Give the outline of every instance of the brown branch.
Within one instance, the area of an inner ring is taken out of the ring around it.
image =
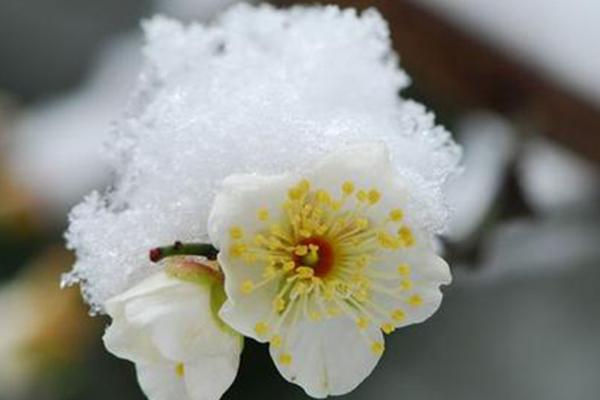
[[[422,93],[434,102],[434,105],[456,113],[475,108],[491,109],[519,122],[524,122],[536,130],[558,141],[600,165],[600,107],[554,81],[545,77],[538,71],[519,60],[512,54],[506,54],[464,31],[449,21],[410,1],[404,0],[339,0],[324,2],[362,9],[375,6],[389,22],[395,48],[401,56],[403,68],[407,70]],[[289,5],[296,2],[288,0],[278,0],[278,5]]]

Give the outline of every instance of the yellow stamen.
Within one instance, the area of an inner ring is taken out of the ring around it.
[[[282,343],[282,338],[278,335],[276,335],[272,337],[270,343],[274,348],[280,348]]]
[[[374,189],[373,189],[369,191],[368,196],[368,200],[371,205],[378,203],[381,198],[381,193],[378,191]]]
[[[400,228],[398,232],[400,239],[405,247],[410,247],[414,245],[415,243],[415,239],[412,232],[409,228],[404,226]]]
[[[264,322],[257,322],[255,326],[255,332],[260,336],[264,336],[268,333],[269,329],[269,326]]]
[[[269,211],[265,208],[260,208],[257,214],[258,219],[263,222],[268,220],[269,218]]]
[[[416,306],[414,307],[420,306],[423,302],[423,300],[421,296],[417,294],[413,294],[408,300],[408,303],[412,306]]]
[[[360,330],[364,330],[368,328],[369,324],[369,320],[368,319],[364,317],[359,317],[356,322],[357,326]]]
[[[232,226],[230,229],[230,237],[235,240],[240,239],[242,238],[243,234],[243,233],[242,229],[238,226]]]
[[[273,302],[273,308],[274,308],[276,312],[280,312],[284,310],[286,305],[286,301],[284,299],[280,297],[276,297]]]
[[[252,281],[248,280],[245,280],[241,285],[240,289],[243,294],[248,294],[252,292],[254,288],[254,284]]]
[[[379,356],[379,355],[383,354],[384,350],[384,344],[381,342],[373,342],[371,346],[371,349],[374,354]]]
[[[402,210],[400,209],[394,209],[390,211],[389,217],[392,221],[396,222],[401,221],[404,215]]]
[[[411,271],[409,265],[405,263],[403,263],[399,265],[397,269],[398,273],[402,276],[409,276]]]
[[[347,181],[343,183],[342,188],[343,193],[347,195],[351,195],[354,191],[355,187],[353,182],[351,181]]]
[[[404,311],[399,309],[397,309],[393,311],[391,315],[392,319],[398,322],[403,321],[406,317],[406,315]]]
[[[403,290],[410,290],[413,286],[413,282],[409,279],[402,279],[400,283],[400,288]]]
[[[177,363],[175,367],[175,372],[178,377],[181,378],[185,376],[185,367],[183,363]]]
[[[246,245],[242,243],[231,244],[229,254],[230,252],[231,257],[237,258],[242,256],[247,249],[247,245]]]
[[[385,323],[381,325],[381,330],[386,334],[390,334],[395,330],[394,326],[390,323]]]
[[[279,357],[279,359],[280,363],[284,366],[289,366],[292,362],[292,357],[290,354],[286,353],[282,353]]]

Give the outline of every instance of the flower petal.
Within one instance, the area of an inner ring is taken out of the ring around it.
[[[270,313],[272,301],[277,289],[276,285],[265,285],[260,289],[244,295],[239,289],[245,281],[259,282],[262,280],[263,270],[260,265],[248,265],[239,258],[232,257],[229,250],[232,241],[229,234],[229,229],[234,226],[244,226],[244,235],[252,235],[264,227],[257,214],[258,210],[266,210],[269,214],[268,218],[276,221],[280,218],[282,211],[280,200],[285,199],[287,188],[295,182],[291,175],[281,175],[269,177],[263,177],[248,174],[231,176],[223,182],[222,190],[216,198],[209,219],[209,231],[211,238],[217,247],[221,249],[218,258],[221,266],[227,278],[225,282],[225,291],[227,295],[227,299],[219,314],[222,319],[236,330],[245,335],[261,340],[254,331],[255,323]]]
[[[193,400],[218,400],[233,382],[236,376],[239,364],[239,353],[237,354],[224,354],[220,356],[202,357],[189,364],[186,364],[185,371],[185,381],[189,397]]]
[[[137,375],[140,386],[147,397],[151,400],[196,400],[188,395],[183,377],[177,373],[177,364],[136,364]]]
[[[230,176],[223,181],[220,192],[215,198],[208,221],[208,229],[211,242],[219,249],[224,250],[229,240],[229,229],[234,225],[244,226],[250,231],[260,230],[260,222],[256,213],[261,209],[265,209],[270,213],[272,219],[277,219],[282,211],[278,200],[284,197],[288,186],[294,183],[294,178],[290,175],[261,176],[254,174],[238,174]]]
[[[377,327],[372,327],[362,332],[357,329],[354,322],[348,318],[342,317],[318,322],[304,321],[299,321],[293,332],[289,332],[284,347],[278,348],[271,346],[270,352],[280,373],[290,382],[298,384],[312,397],[323,398],[329,395],[340,395],[350,392],[370,374],[380,359],[382,353],[373,351],[372,347],[375,342],[383,345],[383,336]],[[282,358],[282,354],[290,355],[291,359]]]

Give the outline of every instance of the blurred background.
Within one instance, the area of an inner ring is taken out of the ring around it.
[[[414,80],[411,88],[402,94],[425,103],[464,147],[465,173],[450,184],[450,201],[456,218],[439,246],[451,264],[455,278],[440,311],[425,324],[404,329],[388,338],[390,345],[377,369],[348,399],[470,400],[475,399],[579,400],[600,398],[600,99],[600,1],[596,0],[389,0],[361,1],[341,0],[333,3],[362,8],[376,6],[388,21],[402,65]],[[137,386],[132,365],[104,352],[100,339],[108,320],[102,317],[90,318],[76,288],[59,290],[59,275],[69,269],[74,257],[62,248],[68,210],[91,190],[111,183],[111,174],[100,153],[104,137],[126,103],[140,64],[140,19],[158,12],[187,20],[208,21],[236,0],[0,0],[0,400],[144,399]],[[263,346],[247,340],[238,379],[224,398],[304,399],[303,391],[280,378]],[[295,3],[283,0],[276,5]]]

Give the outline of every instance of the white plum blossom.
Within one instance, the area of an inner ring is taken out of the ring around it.
[[[218,279],[194,271],[199,265],[193,261],[177,260],[170,272],[159,272],[149,277],[125,292],[108,300],[106,304],[106,311],[113,319],[103,338],[106,348],[115,355],[135,363],[140,386],[150,400],[218,400],[231,384],[236,376],[243,342],[242,337],[230,329],[215,315],[224,298],[222,283]]]
[[[439,286],[450,282],[447,264],[433,252],[433,238],[447,227],[449,213],[444,201],[447,180],[457,171],[461,152],[448,133],[422,105],[398,95],[410,82],[391,47],[389,28],[375,9],[360,13],[335,7],[297,7],[283,10],[268,6],[237,5],[208,25],[188,24],[157,16],[146,23],[145,61],[136,92],[107,145],[116,183],[107,191],[93,193],[71,212],[67,241],[77,254],[77,262],[63,283],[81,283],[83,294],[95,313],[108,313],[115,319],[104,340],[111,351],[136,363],[141,385],[152,400],[216,398],[228,387],[237,369],[239,337],[228,337],[208,307],[208,292],[196,283],[175,281],[167,275],[153,276],[161,265],[151,264],[147,250],[177,242],[211,247],[224,276],[221,320],[239,333],[270,344],[272,355],[283,376],[301,385],[311,397],[348,393],[370,374],[384,350],[383,334],[400,327],[427,319],[442,301]],[[223,368],[202,372],[209,360],[209,348],[222,358]],[[214,335],[192,341],[210,320]]]
[[[352,390],[370,374],[384,351],[383,333],[389,334],[397,328],[424,321],[438,309],[442,298],[439,286],[450,283],[451,277],[447,264],[433,250],[432,237],[415,217],[414,208],[422,207],[411,195],[411,185],[396,172],[383,145],[367,144],[350,147],[326,157],[313,168],[300,173],[265,176],[248,174],[231,176],[224,181],[221,192],[217,195],[209,220],[209,235],[220,251],[218,259],[225,276],[225,289],[228,297],[220,313],[222,319],[238,331],[257,340],[270,343],[270,352],[279,370],[285,378],[300,385],[313,397],[344,394]]]

